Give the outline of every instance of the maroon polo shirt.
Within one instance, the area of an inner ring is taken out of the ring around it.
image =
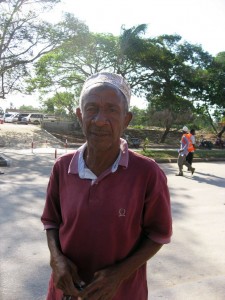
[[[77,265],[81,279],[86,283],[90,282],[95,271],[117,263],[126,258],[135,248],[143,235],[160,244],[169,243],[172,232],[170,201],[166,177],[163,172],[154,161],[129,150],[123,145],[117,172],[112,173],[110,168],[94,181],[87,179],[80,179],[78,173],[78,166],[79,150],[73,153],[66,154],[58,159],[55,164],[50,177],[44,211],[41,218],[45,229],[58,228],[62,252]],[[146,300],[147,296],[146,264],[121,285],[113,300],[131,299]],[[61,300],[62,292],[54,288],[51,278],[49,289],[48,300]]]

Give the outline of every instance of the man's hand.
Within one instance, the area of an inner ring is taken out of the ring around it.
[[[83,299],[94,300],[111,300],[117,291],[122,281],[122,280],[119,275],[118,272],[117,268],[109,268],[107,269],[101,270],[95,273],[94,276],[93,281],[88,285],[87,285],[83,291],[79,293],[79,297],[78,298],[79,300]]]
[[[56,257],[58,258],[52,258],[50,264],[52,268],[53,274],[53,279],[55,287],[62,290],[64,294],[65,295],[78,296],[78,291],[75,287],[75,284],[83,286],[82,285],[84,284],[80,279],[77,272],[77,268],[74,263],[70,261],[67,257],[66,257],[62,255]]]
[[[147,238],[143,238],[138,247],[133,253],[122,261],[105,269],[99,271],[94,274],[93,280],[90,284],[86,286],[84,290],[79,293],[78,300],[111,300],[124,280],[128,279],[134,272],[144,264],[159,251],[163,244],[159,244]]]
[[[63,291],[64,295],[73,296],[77,297],[78,293],[78,289],[74,286],[83,286],[84,284],[79,277],[76,265],[70,260],[62,253],[60,244],[59,239],[59,233],[58,229],[50,229],[46,231],[49,250],[50,250],[50,263],[52,270],[53,275],[53,279],[55,287]]]

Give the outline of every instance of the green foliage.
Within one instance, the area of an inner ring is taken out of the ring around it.
[[[135,129],[140,129],[141,130],[145,128],[145,126],[141,125],[137,125],[131,126],[133,125],[129,126],[131,125],[128,126],[131,127]]]
[[[59,41],[55,35],[54,43],[52,39],[54,31],[53,26],[46,22],[41,21],[39,15],[50,8],[60,0],[9,0],[0,2],[0,38],[0,76],[1,80],[0,89],[0,95],[3,99],[9,93],[14,90],[21,90],[23,87],[23,79],[28,73],[27,66],[43,54],[53,49]]]
[[[177,159],[178,155],[177,150],[153,150],[147,149],[144,151],[140,151],[140,153],[146,156],[155,159],[157,162],[157,160],[168,159]],[[210,158],[224,158],[224,151],[218,150],[200,150],[198,149],[195,153],[195,158],[209,159]]]
[[[137,128],[143,127],[148,125],[148,116],[146,110],[138,108],[139,107],[134,106],[130,108],[130,112],[131,111],[133,116],[131,122],[130,121],[130,126],[134,126],[132,127]]]
[[[143,143],[143,149],[142,147],[144,153],[145,151],[146,153],[147,148],[149,144],[149,139],[146,137]]]
[[[140,94],[141,81],[143,68],[134,61],[128,58],[124,53],[125,49],[120,38],[116,37],[111,34],[97,34],[89,32],[84,28],[82,26],[82,30],[78,30],[81,24],[77,24],[77,29],[74,25],[74,36],[72,36],[59,47],[50,53],[42,57],[35,65],[35,76],[29,79],[29,84],[28,91],[31,92],[37,90],[43,94],[54,91],[52,90],[69,91],[78,94],[85,79],[91,74],[105,70],[112,72],[119,73],[126,77],[135,93]],[[69,20],[62,24],[66,28],[75,23],[71,15]]]
[[[141,73],[145,75],[140,82],[141,88],[144,92],[149,103],[149,118],[150,124],[157,124],[165,127],[165,135],[168,133],[170,128],[183,122],[188,123],[193,122],[196,103],[207,106],[207,119],[216,132],[211,114],[211,105],[217,104],[220,107],[225,105],[224,88],[225,81],[224,72],[224,53],[219,54],[215,59],[198,45],[193,45],[189,43],[181,41],[181,37],[177,35],[163,35],[155,38],[143,39],[142,35],[144,26],[128,29],[123,33],[126,43],[125,54],[131,59],[141,66],[145,71]]]
[[[68,38],[63,38],[61,44],[52,51],[42,56],[34,66],[35,75],[27,79],[28,86],[26,90],[30,93],[36,90],[40,92],[42,96],[59,90],[62,91],[69,91],[77,95],[79,92],[82,84],[88,74],[86,70],[86,64],[83,60],[84,54],[82,51],[84,45],[90,43],[88,28],[81,22],[71,14],[65,14],[64,20],[55,26],[55,31],[58,36],[64,35]]]
[[[207,106],[208,112],[212,106],[215,105],[220,109],[225,109],[225,52],[221,52],[215,57],[211,59],[210,63],[203,68],[199,68],[194,74],[193,81],[195,85],[191,95],[198,101],[202,101],[200,102],[203,103],[203,106]]]
[[[19,107],[19,110],[24,111],[30,111],[41,110],[37,108],[36,108],[31,105],[23,105]]]
[[[163,35],[153,38],[145,38],[146,24],[142,24],[128,29],[123,28],[119,37],[109,34],[97,34],[89,31],[88,27],[71,14],[66,13],[63,20],[53,26],[45,22],[30,22],[14,40],[14,46],[22,47],[27,46],[26,42],[22,44],[21,40],[31,42],[38,38],[38,48],[45,44],[47,48],[43,49],[35,56],[29,51],[17,61],[16,66],[11,65],[7,70],[7,79],[10,84],[15,78],[15,74],[24,80],[24,76],[27,76],[28,92],[38,91],[41,95],[44,107],[47,112],[74,116],[74,99],[78,99],[83,82],[90,75],[96,72],[107,71],[119,73],[126,77],[131,86],[133,94],[140,97],[146,98],[150,106],[144,110],[132,106],[133,118],[130,125],[138,128],[152,125],[163,126],[165,130],[163,139],[172,127],[187,124],[192,124],[199,128],[210,125],[214,127],[214,121],[211,115],[212,107],[222,110],[225,106],[225,52],[221,52],[215,58],[206,52],[198,45],[193,45],[182,40],[180,35]],[[25,63],[33,61],[38,58],[29,77]],[[26,3],[28,0],[11,0],[12,3]],[[16,22],[20,21],[21,16],[18,12]],[[39,2],[44,4],[44,0]]]
[[[85,31],[80,31],[76,34],[77,30],[74,27],[74,37],[67,41],[59,48],[41,58],[35,66],[35,70],[36,76],[29,81],[29,91],[37,90],[43,94],[45,94],[54,90],[67,91],[73,92],[74,94],[78,95],[81,89],[82,84],[89,75],[102,70],[111,68],[110,71],[115,71],[114,63],[115,65],[115,52],[113,56],[112,51],[115,47],[116,42],[114,37],[110,35],[97,35],[89,33]]]
[[[52,97],[42,101],[43,107],[43,108],[46,112],[50,114],[54,114],[62,117],[66,117],[71,119],[75,119],[75,108],[77,104],[78,106],[78,100],[75,100],[73,94],[68,92],[61,92],[57,93]]]

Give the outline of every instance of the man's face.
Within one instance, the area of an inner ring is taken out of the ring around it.
[[[99,84],[87,90],[83,96],[82,106],[82,110],[78,109],[77,111],[77,115],[82,125],[83,132],[86,137],[88,144],[88,146],[92,147],[100,151],[104,151],[115,147],[119,148],[120,138],[124,130],[128,125],[132,117],[131,113],[125,112],[125,101],[124,97],[120,91],[114,87],[109,85],[104,84]]]

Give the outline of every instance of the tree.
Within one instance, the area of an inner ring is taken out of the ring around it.
[[[220,119],[223,114],[225,110],[225,52],[220,52],[216,57],[212,57],[211,62],[203,68],[199,68],[195,73],[193,77],[193,81],[195,86],[192,96],[198,103],[198,105],[202,107],[208,116],[211,121],[211,125],[215,133],[217,133],[217,129],[214,125],[214,122],[211,111],[214,111],[214,117],[218,118],[218,112],[220,112]],[[225,130],[221,129],[223,130],[218,134],[221,135]]]
[[[212,90],[210,90],[209,96],[209,100],[211,104],[215,104],[220,108],[221,112],[221,116],[220,120],[222,121],[221,124],[223,124],[222,128],[218,134],[218,137],[222,138],[222,136],[225,131],[225,124],[224,120],[225,110],[225,52],[220,52],[214,59],[210,72],[212,75],[211,84]]]
[[[75,100],[73,94],[68,92],[58,92],[60,93],[56,93],[53,97],[47,99],[47,100],[42,101],[44,110],[48,113],[51,113],[60,116],[66,116],[70,118],[71,119],[76,119],[75,114],[75,108],[78,104]]]
[[[78,96],[83,83],[88,76],[96,72],[106,69],[113,68],[112,63],[105,57],[111,53],[115,43],[114,38],[110,35],[98,35],[92,34],[86,31],[81,31],[76,35],[77,30],[74,27],[74,36],[57,48],[41,58],[35,65],[35,75],[29,82],[29,91],[38,90],[40,93],[45,94],[50,92],[65,91],[70,91]],[[74,23],[74,19],[71,15],[71,18],[65,26],[69,26],[71,22]]]
[[[35,108],[34,106],[30,105],[23,105],[19,107],[19,110],[24,111],[32,111],[39,110],[39,108]]]
[[[213,105],[215,104],[225,110],[225,52],[221,52],[217,54],[217,55],[213,60],[209,68],[209,83],[210,85],[208,93],[209,93],[209,102]]]
[[[143,38],[147,26],[144,24],[128,29],[122,28],[121,36],[117,37],[110,34],[96,34],[83,29],[79,31],[73,26],[75,18],[71,15],[63,24],[64,28],[71,28],[71,36],[57,48],[40,58],[35,65],[34,76],[29,82],[29,91],[37,90],[42,93],[43,97],[50,93],[51,95],[63,92],[68,92],[74,94],[76,99],[78,99],[81,87],[85,79],[92,74],[104,70],[122,74],[130,83],[133,93],[137,96],[146,97],[149,102],[149,110],[151,114],[161,112],[161,116],[168,116],[164,121],[165,131],[160,141],[164,141],[171,127],[175,125],[182,125],[185,116],[185,121],[192,121],[194,113],[196,109],[194,104],[199,102],[200,97],[198,93],[202,92],[203,78],[212,62],[212,57],[199,46],[190,44],[186,42],[182,42],[181,37],[177,35],[164,35],[154,38]]]
[[[61,45],[48,53],[42,56],[34,65],[33,73],[28,77],[26,78],[27,86],[26,92],[31,93],[36,90],[40,93],[42,100],[51,98],[56,100],[59,94],[63,92],[73,93],[76,99],[78,98],[82,82],[83,84],[85,76],[83,73],[81,68],[85,68],[85,64],[81,61],[80,65],[81,69],[79,69],[77,73],[76,63],[73,63],[73,59],[77,60],[76,54],[78,49],[82,49],[89,34],[88,27],[77,19],[72,14],[66,13],[63,20],[58,24],[58,28],[55,29],[59,36],[64,32],[68,39],[62,39]]]
[[[143,37],[147,29],[147,24],[140,24],[140,25],[129,28],[131,29],[126,29],[123,25],[121,34],[119,38],[118,49],[118,60],[121,65],[118,69],[123,76],[127,77],[133,92],[136,96],[145,97],[146,95],[146,86],[148,85],[149,77],[150,79],[153,71],[141,63],[146,53],[146,41]],[[128,62],[131,67],[127,68],[126,63],[124,66],[124,62]]]
[[[149,125],[148,124],[148,117],[145,109],[141,109],[135,106],[131,107],[130,109],[133,115],[133,117],[130,123],[131,126],[137,126],[141,127]]]
[[[99,34],[83,31],[72,37],[65,42],[60,47],[41,57],[35,65],[35,75],[29,81],[29,92],[36,90],[43,94],[59,92],[64,91],[68,91],[74,93],[76,97],[79,97],[81,87],[85,79],[92,74],[101,71],[109,71],[121,74],[127,79],[133,89],[137,94],[139,90],[140,76],[143,70],[138,64],[124,55],[124,43],[122,42],[120,37],[113,36],[112,34]],[[73,21],[73,17],[71,14],[71,20],[64,26],[70,26]]]
[[[0,80],[0,97],[5,98],[7,94],[14,90],[20,90],[23,83],[23,79],[28,73],[27,66],[41,56],[49,52],[59,46],[64,41],[70,37],[69,29],[65,30],[60,23],[53,25],[40,19],[41,12],[45,12],[61,0],[8,0],[6,1],[0,1],[0,8],[1,12],[0,19]]]
[[[177,35],[164,35],[154,38],[144,39],[138,36],[143,31],[138,31],[137,28],[133,28],[131,32],[129,29],[126,41],[127,45],[125,52],[128,57],[134,60],[145,69],[145,80],[141,81],[142,88],[145,92],[147,100],[148,100],[152,111],[158,112],[167,117],[164,123],[165,131],[161,139],[163,143],[172,125],[179,124],[180,115],[189,114],[189,121],[192,117],[192,113],[195,109],[191,98],[193,86],[192,78],[197,68],[201,68],[205,62],[209,62],[211,57],[208,53],[203,51],[201,47],[196,45],[192,45],[186,42],[181,43],[181,37]],[[139,29],[142,30],[141,26]]]

